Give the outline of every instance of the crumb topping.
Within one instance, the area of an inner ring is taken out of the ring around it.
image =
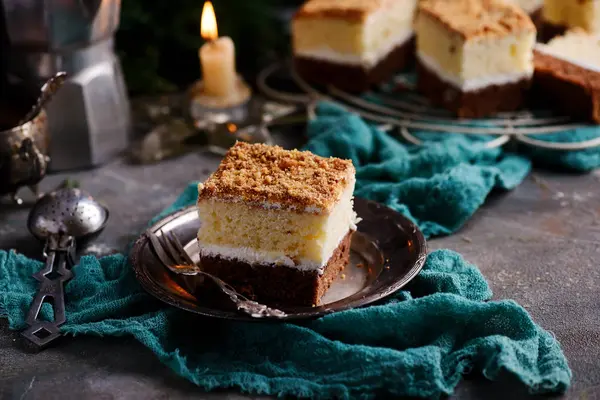
[[[529,16],[519,6],[500,0],[421,0],[418,12],[437,20],[448,29],[457,33],[467,40],[473,38],[483,36],[504,36],[509,34],[525,32],[535,32],[535,27]]]
[[[307,0],[300,8],[297,12],[294,18],[338,18],[350,21],[363,21],[371,14],[381,9],[391,7],[393,3],[402,0]]]
[[[202,184],[198,187],[199,194],[198,201],[210,199],[233,202],[243,202],[252,206],[279,208],[290,211],[318,214],[329,212],[339,199],[343,191],[353,178],[355,171],[351,161],[337,158],[326,158],[315,155],[307,151],[285,150],[278,146],[237,142],[228,152],[215,172]]]

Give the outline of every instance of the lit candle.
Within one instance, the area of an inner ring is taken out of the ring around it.
[[[204,3],[201,19],[201,37],[208,41],[199,49],[199,55],[202,71],[205,95],[219,97],[229,97],[235,94],[237,77],[235,63],[235,47],[233,41],[228,37],[218,37],[217,23],[213,7],[209,0]]]

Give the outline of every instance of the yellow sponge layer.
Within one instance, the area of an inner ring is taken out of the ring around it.
[[[198,203],[199,217],[202,225],[198,233],[198,240],[202,254],[236,259],[252,263],[272,264],[272,263],[316,270],[326,264],[341,240],[355,225],[356,216],[352,208],[353,183],[344,193],[341,199],[329,215],[319,215],[274,209],[250,207],[242,203],[232,203],[215,200],[203,200]]]

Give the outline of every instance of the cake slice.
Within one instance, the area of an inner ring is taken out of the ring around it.
[[[590,34],[581,29],[575,29],[555,38],[545,45],[538,44],[534,52],[535,75],[532,93],[535,99],[542,99],[551,107],[557,111],[577,119],[581,119],[600,124],[600,40],[598,36]]]
[[[368,90],[370,86],[387,80],[414,59],[413,22],[414,13],[418,0],[309,0],[295,14],[292,25],[294,65],[299,76],[308,82],[320,85],[332,85],[343,90],[356,93]]]
[[[511,111],[520,107],[530,83],[533,72],[532,50],[535,43],[536,30],[529,16],[517,6],[500,0],[422,0],[416,18],[418,90],[435,104],[443,106],[460,117],[482,117],[501,111]]]
[[[353,193],[355,182],[355,170],[351,161],[334,158],[322,158],[309,152],[287,151],[281,147],[237,142],[229,151],[214,174],[203,184],[198,185],[198,209],[201,226],[198,235],[201,268],[219,277],[239,290],[263,301],[286,306],[309,306],[319,304],[320,299],[333,281],[349,261],[351,237],[356,228],[357,218],[353,208]]]
[[[600,0],[544,0],[544,4],[542,14],[542,38],[544,42],[548,41],[555,36],[560,35],[573,28],[580,28],[590,33],[600,33]]]

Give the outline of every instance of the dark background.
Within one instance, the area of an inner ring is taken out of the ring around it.
[[[199,0],[149,1],[145,0],[124,0],[122,4],[121,26],[116,38],[117,51],[120,56],[129,90],[132,95],[160,93],[183,89],[192,82],[200,78],[200,69],[198,51],[203,42],[200,36],[200,18],[204,2]],[[253,82],[256,73],[269,62],[287,56],[289,49],[289,21],[294,11],[302,2],[301,0],[213,0],[220,36],[230,36],[235,41],[238,70],[249,82]]]

